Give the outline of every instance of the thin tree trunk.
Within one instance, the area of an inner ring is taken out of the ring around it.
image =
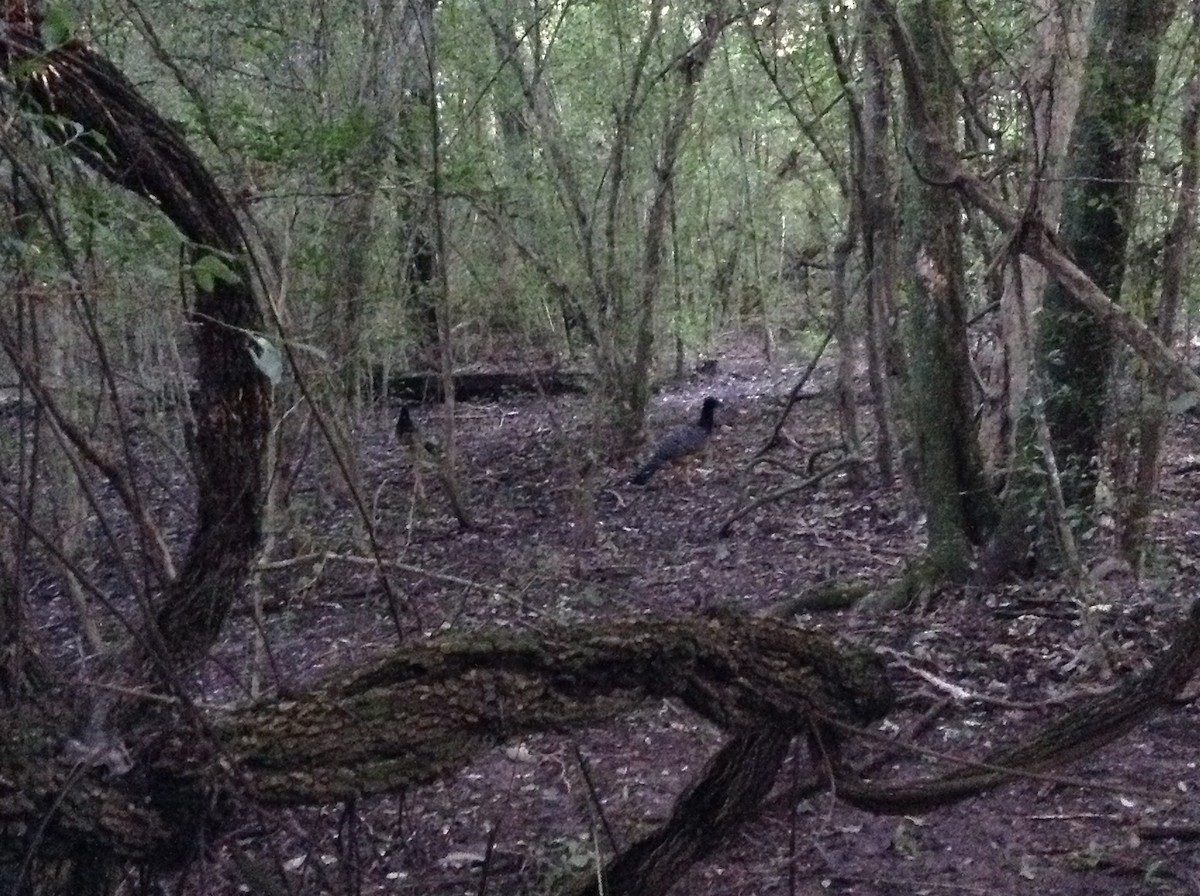
[[[846,282],[849,260],[855,248],[858,225],[851,214],[851,220],[842,236],[834,246],[831,276],[831,296],[834,332],[838,343],[838,358],[835,394],[842,439],[849,453],[857,456],[860,452],[861,438],[859,430],[855,384],[855,375],[858,353],[856,340],[850,322],[850,294]],[[862,481],[861,466],[854,466],[848,473],[850,480],[856,484]]]
[[[894,459],[896,451],[893,421],[894,381],[901,375],[894,331],[897,272],[896,253],[896,217],[893,170],[889,143],[891,108],[888,72],[890,65],[884,31],[875,2],[868,2],[863,9],[863,28],[867,83],[864,93],[862,123],[862,222],[864,263],[868,270],[866,310],[866,349],[871,397],[875,426],[875,456],[882,483],[890,484],[895,477]]]
[[[1165,344],[1172,344],[1176,333],[1178,313],[1187,276],[1196,216],[1197,184],[1200,179],[1200,154],[1197,131],[1200,124],[1200,76],[1194,76],[1187,89],[1187,105],[1183,112],[1179,133],[1182,161],[1176,204],[1176,211],[1165,245],[1160,303],[1153,327]],[[1136,570],[1140,570],[1145,556],[1150,515],[1159,484],[1160,461],[1168,419],[1166,385],[1160,376],[1152,373],[1146,385],[1138,436],[1138,453],[1132,495],[1123,515],[1120,536],[1122,553]],[[1193,3],[1193,23],[1200,23],[1200,3]]]
[[[640,271],[633,358],[629,369],[622,374],[630,401],[629,413],[637,422],[634,432],[639,431],[650,393],[650,374],[654,359],[655,324],[662,284],[668,218],[678,157],[698,91],[699,83],[724,24],[717,11],[704,14],[700,37],[676,64],[683,83],[672,108],[653,168],[654,176],[650,205],[647,211]]]
[[[396,132],[391,138],[402,180],[411,186],[397,194],[399,280],[404,286],[407,315],[420,364],[426,370],[439,370],[442,328],[439,309],[436,236],[429,222],[434,216],[434,191],[429,184],[433,150],[431,123],[436,115],[437,90],[433,79],[435,49],[433,27],[434,3],[429,0],[404,0],[393,9],[387,23],[392,37],[380,78],[389,90],[379,100],[379,112],[393,107]]]
[[[1036,0],[1029,13],[1035,39],[1027,64],[1028,75],[1022,83],[1033,110],[1024,154],[1031,162],[1027,175],[1032,186],[1031,202],[1046,220],[1057,221],[1062,203],[1062,169],[1065,163],[1067,144],[1079,103],[1092,0]],[[998,473],[1016,469],[1017,427],[1024,413],[1033,355],[1034,321],[1047,280],[1044,268],[1031,259],[1017,255],[1006,268],[1000,302],[999,323],[1003,362],[987,372],[989,392],[996,395],[995,412],[981,420],[981,437],[989,470]]]
[[[1014,573],[1028,574],[1038,554],[1037,543],[1046,535],[1047,501],[1052,501],[1043,459],[1050,446],[1038,437],[1038,419],[1044,423],[1044,407],[1036,407],[1030,395],[1035,360],[1036,318],[1047,283],[1047,270],[1031,258],[1014,252],[1006,269],[999,319],[1003,363],[993,370],[989,386],[998,397],[992,412],[981,419],[981,444],[987,452],[987,467],[1002,483],[1000,519],[979,565],[983,581],[1002,581]],[[1058,219],[1063,197],[1062,175],[1068,142],[1079,104],[1093,0],[1063,3],[1058,0],[1039,0],[1032,12],[1036,37],[1025,86],[1032,102],[1032,125],[1026,142],[1030,168],[1029,213],[1051,222]]]
[[[973,382],[967,341],[962,250],[962,216],[957,197],[941,185],[926,183],[921,173],[931,168],[924,156],[925,142],[917,132],[931,127],[948,143],[953,144],[958,108],[951,60],[945,56],[951,46],[946,28],[954,16],[954,6],[947,0],[919,0],[907,6],[905,19],[914,43],[927,49],[920,59],[924,91],[920,114],[909,112],[912,164],[904,182],[904,263],[908,298],[909,402],[918,471],[918,487],[927,514],[930,557],[941,571],[956,578],[967,574],[972,556],[972,545],[982,544],[993,524],[995,510],[983,471],[973,413]],[[918,100],[909,95],[910,106]]]
[[[641,31],[628,68],[626,94],[614,112],[613,132],[603,183],[595,197],[587,195],[541,74],[522,66],[511,26],[485,10],[497,50],[519,80],[528,112],[536,126],[557,194],[577,249],[585,286],[577,291],[588,296],[585,315],[592,340],[595,363],[602,384],[597,409],[605,425],[626,448],[632,446],[640,432],[650,394],[649,376],[654,362],[655,326],[662,284],[669,213],[676,167],[701,80],[715,43],[728,21],[716,10],[703,13],[698,36],[660,77],[661,83],[678,85],[665,115],[646,186],[647,202],[635,197],[631,156],[640,141],[634,130],[645,113],[645,101],[653,71],[653,53],[662,38],[662,19],[668,8],[653,4],[639,24]],[[636,233],[640,244],[636,252],[629,249],[631,236]]]

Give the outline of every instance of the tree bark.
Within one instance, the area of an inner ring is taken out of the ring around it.
[[[251,271],[237,218],[229,202],[193,151],[110,62],[75,40],[47,49],[41,42],[41,15],[29,3],[11,2],[5,6],[7,26],[0,35],[0,67],[19,85],[21,99],[41,114],[42,128],[83,162],[109,180],[155,202],[191,243],[192,260],[215,254],[229,274],[198,286],[193,318],[197,365],[195,462],[198,488],[195,525],[185,559],[159,606],[141,648],[154,656],[161,672],[182,667],[202,657],[216,639],[231,603],[242,587],[261,540],[265,452],[271,402],[271,384],[254,363],[258,346],[252,337],[264,326],[251,286]]]
[[[904,276],[908,297],[909,403],[918,470],[918,487],[927,513],[930,557],[944,573],[961,578],[969,568],[973,545],[982,544],[994,523],[995,509],[983,470],[973,409],[973,383],[967,339],[961,235],[961,210],[956,197],[951,198],[941,185],[926,183],[921,172],[931,166],[922,133],[934,132],[946,144],[953,144],[958,111],[948,33],[940,26],[954,18],[951,3],[921,0],[908,6],[906,18],[913,40],[926,49],[919,66],[923,90],[921,115],[909,113],[909,145],[914,164],[904,181]]]
[[[1166,237],[1163,256],[1162,291],[1158,309],[1152,324],[1155,331],[1165,344],[1172,345],[1176,335],[1178,314],[1186,283],[1196,218],[1197,186],[1200,181],[1200,77],[1194,75],[1186,90],[1186,105],[1182,114],[1179,129],[1181,161],[1175,215]],[[1132,488],[1120,522],[1120,540],[1122,552],[1135,570],[1141,570],[1146,553],[1150,516],[1159,485],[1161,456],[1169,420],[1165,385],[1160,376],[1153,375],[1143,387],[1142,409],[1138,423],[1138,455]],[[1193,27],[1200,23],[1200,4],[1193,3]]]
[[[876,0],[897,52],[910,111],[920,131],[925,168],[921,174],[927,182],[957,191],[964,199],[978,208],[993,222],[1011,235],[1012,251],[1039,262],[1076,305],[1078,311],[1086,312],[1104,332],[1125,343],[1150,366],[1170,389],[1200,395],[1200,376],[1176,356],[1158,335],[1135,315],[1112,300],[1088,275],[1061,246],[1036,203],[1029,204],[1023,213],[1016,212],[1002,200],[991,186],[965,168],[942,135],[928,123],[930,118],[924,109],[924,85],[920,73],[919,54],[891,4],[883,0]],[[1026,532],[1027,526],[1017,525],[1014,530],[1019,534]]]
[[[791,732],[784,730],[757,730],[731,739],[709,763],[697,782],[677,800],[670,819],[666,825],[638,841],[608,865],[602,875],[588,874],[585,883],[574,890],[575,896],[634,896],[666,893],[672,888],[682,872],[719,847],[733,830],[755,815],[769,794],[792,740]]]
[[[676,845],[653,864],[674,874],[711,848],[752,810],[762,789],[771,786],[782,749],[794,733],[837,724],[860,726],[882,717],[893,701],[882,663],[873,653],[776,621],[724,614],[696,620],[638,620],[598,623],[531,634],[479,632],[395,652],[373,667],[307,692],[236,710],[204,710],[175,703],[120,734],[97,733],[82,742],[70,737],[72,717],[53,704],[19,706],[0,738],[0,865],[32,861],[39,871],[64,861],[100,856],[167,869],[185,866],[202,840],[219,834],[227,820],[225,807],[246,799],[262,807],[314,805],[397,791],[443,777],[493,746],[536,731],[566,732],[612,719],[652,699],[673,698],[735,736],[702,785],[683,798],[675,827],[664,828],[662,840]],[[613,872],[621,879],[632,858]]]
[[[892,106],[888,81],[889,62],[880,12],[875,2],[868,2],[863,9],[864,51],[867,83],[864,92],[862,127],[863,176],[861,186],[863,249],[864,265],[868,271],[866,310],[866,350],[876,432],[875,455],[882,482],[889,485],[894,478],[895,436],[893,419],[895,384],[900,372],[895,331],[895,299],[897,279],[896,213],[889,133]]]
[[[1092,0],[1037,0],[1028,14],[1034,34],[1023,87],[1030,98],[1031,118],[1024,156],[1031,161],[1022,175],[1032,184],[1029,202],[1046,221],[1058,221],[1062,203],[1062,177],[1068,141],[1079,104],[1083,63],[1087,48],[1087,24],[1091,19]],[[989,471],[1001,476],[1018,467],[1017,430],[1026,409],[1036,329],[1034,323],[1046,282],[1046,270],[1030,258],[1017,255],[1005,266],[1003,289],[1000,300],[999,333],[1002,345],[1002,363],[989,372],[988,391],[997,398],[981,422],[981,444]]]
[[[1114,303],[1119,301],[1135,207],[1137,179],[1151,114],[1160,42],[1174,13],[1174,0],[1098,0],[1095,10],[1081,106],[1071,141],[1061,236],[1064,249]],[[1081,312],[1064,285],[1052,280],[1044,296],[1038,354],[1046,372],[1046,414],[1068,506],[1086,512],[1093,506],[1109,378],[1115,340],[1104,322]]]

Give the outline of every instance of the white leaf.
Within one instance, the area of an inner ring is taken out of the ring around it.
[[[255,345],[249,349],[255,364],[264,375],[270,380],[273,385],[277,385],[282,379],[283,365],[281,354],[271,341],[259,335],[251,335]]]

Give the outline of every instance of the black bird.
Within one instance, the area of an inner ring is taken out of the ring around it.
[[[397,439],[410,455],[415,496],[424,503],[426,497],[424,478],[426,474],[435,475],[460,526],[464,529],[473,528],[475,524],[461,493],[452,470],[445,469],[442,447],[435,438],[425,436],[418,428],[408,406],[402,406],[394,428]]]
[[[710,396],[704,399],[698,420],[680,427],[667,434],[656,446],[651,456],[629,481],[634,485],[644,485],[661,468],[667,464],[680,463],[702,451],[710,438],[714,424],[714,410],[721,405],[720,399]]]
[[[396,438],[400,444],[417,454],[419,460],[435,459],[440,452],[440,447],[434,439],[424,438],[418,429],[408,407],[402,405],[395,427]],[[427,457],[420,457],[423,453]]]

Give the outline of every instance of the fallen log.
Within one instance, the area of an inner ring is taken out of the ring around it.
[[[564,370],[554,367],[523,371],[464,371],[455,373],[452,377],[455,397],[457,401],[500,401],[518,395],[582,395],[587,393],[591,383],[591,375],[581,371]],[[432,372],[396,372],[385,375],[381,368],[376,368],[372,377],[375,392],[410,403],[439,402],[444,400],[444,383],[440,374]]]

